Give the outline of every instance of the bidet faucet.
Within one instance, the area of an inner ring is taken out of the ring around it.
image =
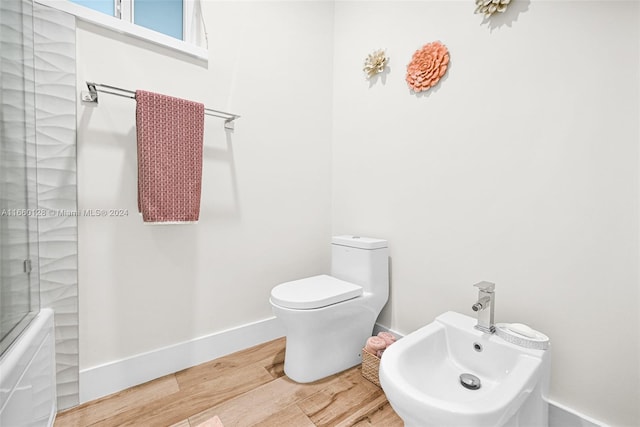
[[[483,332],[490,333],[495,333],[494,316],[495,290],[495,283],[484,281],[476,284],[473,286],[479,288],[478,301],[472,306],[472,310],[478,313],[478,322],[475,328]]]

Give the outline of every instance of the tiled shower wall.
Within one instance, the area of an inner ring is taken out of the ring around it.
[[[39,211],[47,213],[38,217],[39,237],[40,299],[41,307],[51,307],[55,313],[57,403],[59,411],[77,405],[79,401],[78,310],[77,235],[76,146],[76,77],[75,16],[34,3],[36,122],[38,204]]]

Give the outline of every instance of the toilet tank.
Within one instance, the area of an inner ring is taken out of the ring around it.
[[[362,286],[365,292],[370,292],[380,296],[388,297],[389,282],[387,241],[382,239],[354,236],[333,236],[332,241],[331,276]]]

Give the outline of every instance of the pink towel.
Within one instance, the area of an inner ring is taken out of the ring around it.
[[[199,218],[202,169],[202,154],[204,123],[204,104],[140,90],[136,90],[136,124],[138,155],[138,209],[142,214],[144,222],[196,222]]]
[[[396,341],[396,337],[391,333],[387,332],[379,332],[377,336],[383,339],[384,339],[385,342],[387,347],[392,344]]]
[[[381,337],[374,336],[367,339],[366,344],[364,350],[370,354],[375,355],[382,351],[386,348],[386,343]]]

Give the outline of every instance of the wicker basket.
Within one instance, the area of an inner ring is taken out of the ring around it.
[[[380,358],[376,357],[376,356],[369,353],[363,349],[362,352],[362,373],[363,377],[379,387],[380,387],[379,374]]]

